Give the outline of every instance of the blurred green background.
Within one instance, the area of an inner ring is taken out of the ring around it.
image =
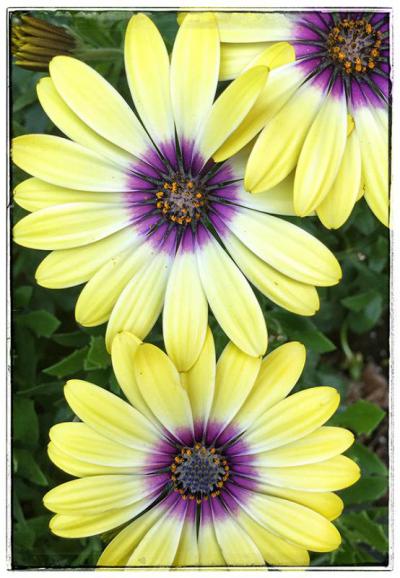
[[[336,523],[343,536],[343,544],[336,552],[312,556],[312,566],[387,565],[388,493],[388,417],[389,323],[388,312],[389,290],[389,233],[373,216],[362,199],[347,224],[338,231],[329,232],[314,218],[292,220],[314,234],[336,254],[343,268],[343,280],[337,287],[319,290],[322,309],[312,318],[297,316],[279,308],[258,294],[268,322],[271,350],[287,340],[302,340],[308,351],[306,368],[296,389],[320,385],[332,385],[341,393],[341,408],[331,422],[351,429],[357,435],[357,443],[346,453],[358,462],[362,470],[362,479],[352,487],[339,493],[346,503],[345,512]],[[61,568],[94,566],[108,536],[77,540],[66,540],[52,535],[48,529],[49,514],[42,505],[42,497],[47,490],[71,478],[52,465],[47,456],[48,430],[53,424],[74,418],[63,397],[63,384],[71,377],[82,378],[120,393],[104,345],[105,326],[91,329],[78,326],[74,319],[74,306],[80,288],[64,290],[47,290],[35,285],[34,271],[46,253],[12,245],[11,259],[12,281],[12,342],[13,480],[12,487],[13,509],[12,557],[14,569],[42,567]],[[125,11],[36,11],[31,14],[58,25],[66,25],[84,40],[91,64],[112,83],[131,104],[123,67],[122,46],[126,24],[133,12]],[[21,69],[11,64],[11,116],[12,136],[28,133],[59,133],[43,112],[37,100],[35,89],[38,79],[46,74]],[[159,27],[170,50],[177,29],[176,12],[148,12]],[[219,353],[227,340],[211,317],[211,324]],[[162,346],[161,327],[158,323],[147,340]],[[27,212],[12,203],[12,221],[16,222]],[[12,176],[13,187],[28,176],[14,168]],[[20,12],[11,12],[11,20],[15,22]],[[108,57],[103,48],[113,48]]]

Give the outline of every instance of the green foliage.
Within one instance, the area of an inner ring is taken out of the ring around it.
[[[312,233],[335,252],[343,267],[343,281],[335,287],[320,289],[321,308],[313,318],[301,317],[282,310],[256,291],[268,322],[271,350],[287,340],[299,340],[307,346],[307,364],[296,389],[320,385],[332,385],[342,394],[340,410],[331,422],[348,428],[356,434],[358,442],[346,453],[359,463],[363,476],[358,483],[340,493],[345,503],[345,512],[336,522],[343,536],[343,545],[335,553],[312,556],[312,565],[384,565],[387,560],[387,458],[385,404],[368,397],[378,386],[368,386],[366,370],[369,363],[386,374],[388,363],[388,289],[389,243],[387,230],[377,222],[362,199],[347,224],[338,231],[328,231],[314,218],[292,220]],[[35,269],[46,253],[14,246],[12,256],[13,289],[12,294],[13,329],[12,334],[13,454],[13,563],[15,568],[94,566],[102,548],[101,538],[66,540],[52,535],[48,529],[49,513],[43,506],[42,497],[47,490],[70,478],[51,464],[45,452],[50,427],[56,423],[74,418],[63,397],[63,384],[70,378],[85,379],[120,394],[104,343],[105,326],[91,329],[78,327],[74,319],[74,305],[80,289],[46,290],[36,285],[34,278]],[[99,53],[93,52],[89,62],[110,81],[127,100],[131,101],[123,69],[122,47],[125,27],[132,11],[84,12],[64,11],[33,13],[56,23],[63,23],[85,40],[86,49],[108,48],[117,49],[113,58],[100,58]],[[13,67],[11,76],[12,90],[12,131],[14,136],[32,132],[59,133],[45,115],[38,103],[35,90],[36,82],[46,73],[34,73]],[[162,32],[170,50],[177,30],[176,14],[168,11],[151,14]],[[217,352],[221,352],[228,340],[211,316],[210,324],[214,334]],[[158,322],[148,338],[150,342],[162,347],[161,326]],[[13,169],[13,186],[26,178],[19,169]],[[12,216],[17,222],[26,212],[14,205]]]

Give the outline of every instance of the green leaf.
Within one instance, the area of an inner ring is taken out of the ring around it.
[[[363,474],[385,476],[388,474],[388,470],[386,466],[380,459],[378,456],[365,446],[359,443],[355,443],[346,453],[350,457],[358,463],[361,469]]]
[[[89,349],[84,363],[84,370],[105,369],[111,365],[111,358],[109,354],[106,349],[104,337],[100,336],[91,336]]]
[[[383,529],[381,525],[377,524],[369,518],[368,514],[364,511],[360,512],[350,512],[343,515],[340,519],[340,524],[351,530],[352,541],[361,542],[367,544],[382,553],[386,553],[388,548],[388,542]]]
[[[14,452],[15,463],[16,465],[15,470],[21,477],[41,486],[48,486],[48,480],[35,460],[31,452],[27,450],[21,449],[15,449]]]
[[[348,319],[350,328],[356,333],[359,334],[365,333],[374,327],[381,317],[383,305],[383,298],[381,294],[376,293],[370,300],[367,306],[361,311],[357,313],[355,312],[351,312]]]
[[[311,320],[297,316],[285,311],[278,311],[273,313],[272,318],[279,323],[283,331],[288,337],[289,339],[301,341],[306,347],[318,353],[324,353],[335,350],[336,348],[335,344],[321,332],[317,329],[315,325]]]
[[[39,423],[33,400],[22,398],[17,398],[13,400],[13,441],[19,441],[29,446],[34,446],[37,444],[39,437]]]
[[[57,333],[53,334],[52,339],[55,342],[63,346],[68,347],[72,347],[75,349],[78,347],[82,347],[88,343],[88,336],[81,331],[76,331],[68,333]]]
[[[36,310],[24,315],[20,315],[17,319],[17,323],[28,328],[38,337],[50,337],[60,325],[60,321],[52,314],[45,310]]]
[[[358,482],[349,488],[341,491],[340,495],[346,505],[353,504],[363,504],[366,502],[372,502],[382,497],[387,493],[388,485],[388,481],[386,477],[380,476],[362,476]]]
[[[360,400],[346,408],[343,412],[338,413],[330,420],[332,424],[350,428],[353,431],[358,435],[363,434],[370,435],[376,428],[385,416],[385,412],[377,405],[364,400]]]
[[[375,297],[379,294],[374,290],[369,290],[350,297],[348,297],[341,299],[341,302],[344,306],[352,311],[359,312],[366,308]]]
[[[74,374],[83,369],[86,356],[89,348],[87,346],[82,348],[75,351],[60,361],[53,365],[43,370],[44,373],[54,376],[58,378],[68,377]]]
[[[32,296],[33,291],[33,287],[30,285],[23,285],[16,288],[14,292],[14,304],[16,308],[24,308],[28,306]]]

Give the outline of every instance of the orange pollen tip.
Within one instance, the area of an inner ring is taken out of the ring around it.
[[[192,218],[190,217],[186,217],[185,221],[186,223],[190,223],[192,220]]]
[[[190,500],[194,500],[195,498],[195,496],[191,494],[190,493],[189,498]]]
[[[159,209],[162,208],[164,206],[164,202],[162,201],[158,201],[156,205],[158,209],[159,207]]]
[[[197,192],[195,196],[197,197],[195,198],[199,198],[199,199],[203,197],[201,196],[203,196],[201,192]]]
[[[346,55],[342,52],[339,52],[338,56],[339,60],[344,60],[345,56]]]
[[[372,69],[375,68],[375,64],[371,59],[368,63],[368,68]]]
[[[202,500],[201,498],[197,498],[196,500],[197,504],[201,504]],[[206,497],[205,499],[207,499]]]
[[[163,191],[159,191],[156,193],[156,197],[158,198],[162,198],[164,194]]]
[[[222,488],[224,484],[223,481],[219,481],[218,483],[217,481],[217,487]]]
[[[192,181],[188,181],[187,183],[187,187],[188,189],[192,189],[193,187],[194,186]]]

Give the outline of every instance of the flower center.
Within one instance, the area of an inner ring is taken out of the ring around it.
[[[371,24],[364,19],[343,19],[334,27],[330,31],[327,38],[327,45],[330,56],[335,64],[344,69],[347,74],[356,73],[364,73],[375,68],[377,58],[379,57],[379,49],[382,43],[381,36],[381,32],[375,30]]]
[[[207,201],[204,191],[194,180],[189,180],[186,176],[176,173],[171,179],[165,182],[160,190],[156,192],[157,201],[156,205],[165,218],[177,224],[184,225],[192,222],[201,219]]]
[[[218,453],[214,448],[207,448],[200,443],[196,443],[193,448],[183,447],[180,452],[175,458],[170,468],[171,472],[171,479],[173,483],[175,491],[179,492],[183,499],[196,499],[197,503],[208,499],[210,495],[214,498],[220,494],[220,491],[229,477],[229,466],[227,461],[222,454]]]

